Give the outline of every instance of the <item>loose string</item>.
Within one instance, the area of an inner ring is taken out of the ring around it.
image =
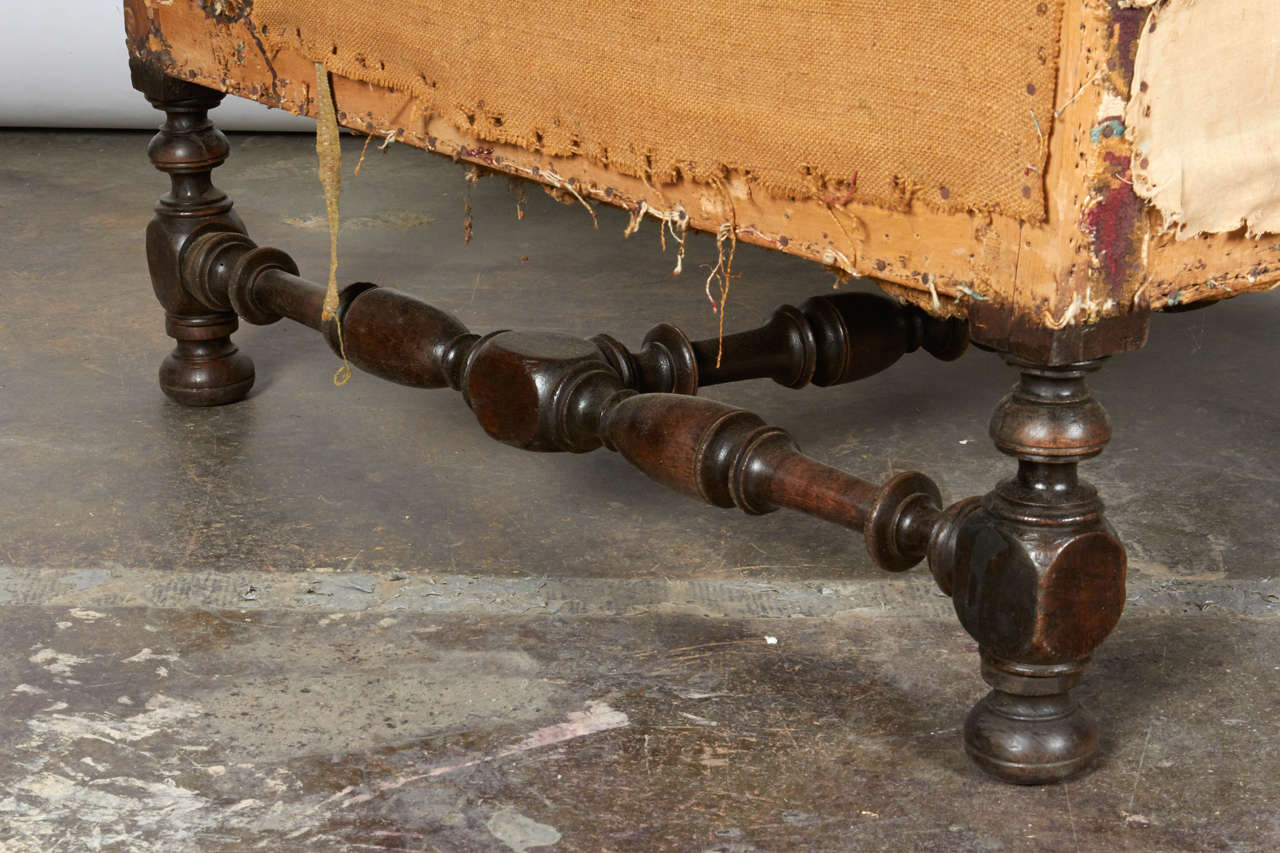
[[[341,386],[351,378],[352,370],[346,354],[341,324],[337,281],[339,214],[339,200],[341,181],[341,152],[336,110],[328,73],[321,62],[315,63],[317,86],[317,118],[316,147],[318,162],[317,174],[323,188],[330,240],[330,258],[328,283],[322,309],[322,322],[334,320],[343,365],[334,373],[334,385]]]

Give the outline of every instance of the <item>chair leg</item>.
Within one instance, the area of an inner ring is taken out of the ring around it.
[[[171,191],[160,200],[146,234],[148,262],[154,290],[166,313],[166,333],[177,341],[174,350],[163,360],[159,376],[161,388],[171,399],[190,406],[211,406],[235,402],[246,397],[254,381],[254,364],[229,338],[239,324],[233,310],[212,310],[195,297],[182,276],[179,260],[183,246],[202,226],[244,232],[244,225],[233,211],[231,200],[212,184],[211,172],[229,156],[229,141],[209,122],[208,111],[219,104],[224,94],[189,82],[171,78],[138,60],[130,62],[134,86],[167,117],[147,149],[154,166],[171,177]]]
[[[1094,488],[1078,479],[1077,464],[1100,453],[1110,437],[1109,418],[1084,383],[1086,375],[1100,367],[1100,360],[1052,367],[1009,358],[1008,362],[1022,373],[1020,381],[996,409],[989,431],[999,450],[1018,459],[1017,475],[998,484],[953,527],[951,543],[934,542],[943,569],[938,579],[951,593],[962,624],[980,643],[983,676],[993,690],[970,711],[964,730],[965,749],[983,770],[1006,781],[1030,785],[1061,780],[1084,769],[1098,748],[1098,726],[1071,695],[1093,651],[1116,625],[1124,605],[1125,550],[1103,515],[1103,506]]]

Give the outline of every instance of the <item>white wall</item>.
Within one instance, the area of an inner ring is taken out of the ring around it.
[[[0,126],[38,126],[104,128],[155,128],[162,118],[130,84],[124,35],[122,3],[115,0],[0,0]],[[314,131],[314,122],[235,97],[228,97],[213,115],[222,129]]]

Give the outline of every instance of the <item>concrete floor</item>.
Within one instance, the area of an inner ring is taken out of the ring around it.
[[[1131,552],[1129,609],[1078,692],[1105,725],[1097,767],[1071,784],[1021,790],[987,780],[962,756],[958,725],[983,691],[974,647],[923,570],[887,578],[871,566],[858,538],[792,513],[753,518],[692,503],[644,479],[614,454],[530,455],[490,442],[454,393],[407,390],[360,375],[336,389],[333,359],[313,332],[286,324],[241,330],[236,339],[256,360],[260,382],[247,402],[214,410],[184,410],[160,395],[154,373],[169,345],[147,282],[140,236],[165,179],[145,161],[145,135],[3,133],[0,138],[0,626],[0,851],[487,850],[1258,850],[1280,850],[1280,531],[1277,527],[1280,296],[1246,296],[1207,311],[1155,318],[1147,350],[1117,358],[1093,381],[1116,426],[1107,454],[1087,466]],[[691,238],[684,277],[673,278],[652,221],[624,242],[625,214],[602,209],[594,232],[584,211],[532,192],[523,222],[503,181],[487,178],[475,189],[475,239],[462,244],[462,170],[446,161],[394,145],[344,181],[342,280],[374,279],[426,297],[479,330],[506,327],[612,334],[634,345],[655,322],[675,321],[696,337],[715,332],[697,268],[715,257],[711,239]],[[986,418],[1014,376],[995,356],[975,351],[951,365],[912,355],[892,371],[854,386],[793,392],[763,381],[707,390],[789,429],[810,454],[871,478],[915,467],[936,477],[951,497],[984,491],[1012,466],[986,440]],[[323,276],[327,239],[309,137],[246,136],[217,176],[260,243],[287,248],[314,279]],[[726,318],[734,330],[762,322],[776,305],[832,289],[831,275],[811,265],[743,246]],[[359,144],[346,140],[348,175]]]

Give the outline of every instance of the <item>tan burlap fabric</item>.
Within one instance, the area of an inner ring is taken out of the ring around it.
[[[480,3],[453,0],[254,0],[253,15],[267,45],[291,44],[342,75],[411,93],[418,105],[402,115],[439,114],[480,137],[559,155],[575,153],[659,185],[682,175],[709,182],[732,170],[777,196],[825,197],[834,204],[853,199],[895,208],[922,203],[936,209],[990,209],[1028,220],[1043,220],[1042,170],[1053,102],[1061,0],[730,0],[623,2],[532,0]]]

